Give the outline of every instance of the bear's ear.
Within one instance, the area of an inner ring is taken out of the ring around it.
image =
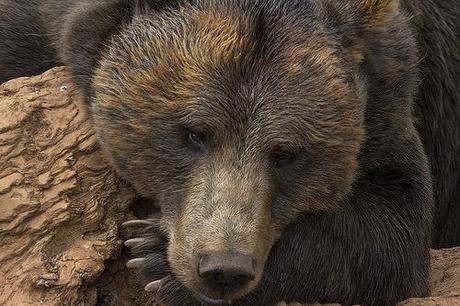
[[[383,24],[397,14],[399,10],[399,0],[353,0],[357,2],[358,7],[363,15],[367,26],[378,26]]]
[[[75,80],[80,86],[88,97],[92,96],[92,89],[91,85],[92,75],[97,65],[103,49],[107,47],[107,43],[114,34],[120,31],[124,24],[130,23],[131,18],[140,14],[144,14],[169,7],[177,6],[185,0],[122,0],[118,1],[74,1],[76,2],[63,17],[64,23],[59,23],[59,29],[52,29],[60,34],[57,41],[60,58],[66,66],[68,66]]]
[[[345,46],[349,51],[355,62],[360,63],[362,62],[367,51],[367,42],[363,31],[369,30],[371,31],[376,28],[383,27],[391,22],[399,13],[399,0],[345,0],[339,4],[338,8],[347,17],[343,19],[344,28],[343,29],[343,35]],[[348,18],[349,16],[353,16],[353,18]]]

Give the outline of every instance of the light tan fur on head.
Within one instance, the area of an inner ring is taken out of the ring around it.
[[[155,112],[160,113],[158,108],[168,110],[177,109],[192,101],[193,93],[206,86],[209,81],[209,69],[222,67],[227,64],[239,62],[243,51],[251,47],[245,33],[249,21],[239,16],[235,16],[235,12],[225,11],[212,8],[201,9],[196,7],[191,7],[183,10],[165,13],[163,17],[153,22],[142,17],[134,20],[128,31],[123,32],[123,37],[115,39],[113,43],[117,45],[116,52],[125,51],[120,54],[109,54],[102,59],[100,67],[96,72],[94,83],[99,92],[99,103],[103,103],[102,107],[118,107],[116,101],[131,101],[151,113],[152,99],[155,103]],[[118,76],[119,80],[124,87],[111,86],[114,75]],[[125,64],[130,62],[130,68]],[[168,28],[168,32],[161,29]],[[133,65],[138,68],[133,69]]]

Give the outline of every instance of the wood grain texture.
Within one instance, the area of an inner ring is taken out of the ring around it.
[[[121,250],[121,242],[118,237],[117,225],[123,218],[134,196],[134,192],[117,178],[98,147],[95,135],[84,109],[83,102],[63,68],[56,68],[36,77],[15,79],[0,86],[0,276],[0,305],[58,305],[95,304],[96,289],[90,286],[104,269],[104,260],[114,257]]]

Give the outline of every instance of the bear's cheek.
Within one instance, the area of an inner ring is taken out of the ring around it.
[[[300,214],[307,213],[314,213],[332,211],[340,208],[342,200],[350,193],[353,180],[355,173],[355,163],[341,161],[334,163],[333,159],[329,159],[325,156],[322,161],[318,162],[304,170],[294,171],[290,171],[288,176],[284,176],[277,180],[274,197],[272,204],[272,223],[278,234],[282,228],[294,221]]]

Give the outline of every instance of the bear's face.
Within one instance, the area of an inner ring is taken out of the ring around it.
[[[270,250],[283,228],[304,212],[314,213],[338,208],[342,199],[349,193],[356,172],[358,153],[363,140],[364,83],[352,71],[353,66],[331,37],[312,27],[284,21],[281,30],[269,21],[237,11],[212,6],[185,8],[180,13],[166,12],[159,16],[138,17],[113,41],[94,77],[95,100],[93,106],[94,119],[100,141],[118,170],[143,196],[155,198],[160,203],[163,215],[162,224],[169,237],[168,259],[174,273],[183,284],[197,294],[229,300],[241,297],[257,286]],[[217,253],[241,254],[251,259],[254,271],[244,285],[219,292],[205,284],[200,271],[202,257]]]

